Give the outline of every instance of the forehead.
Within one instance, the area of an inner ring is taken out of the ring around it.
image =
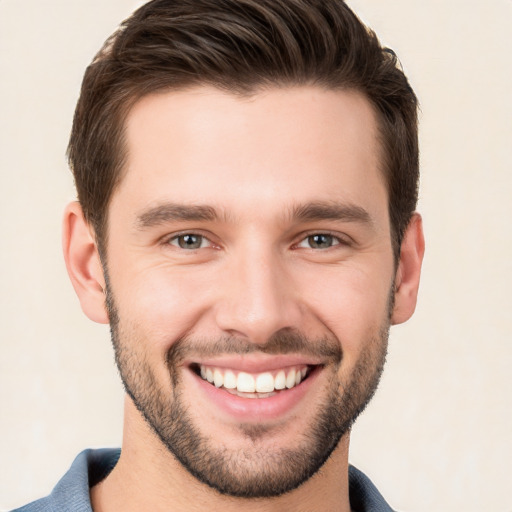
[[[127,118],[126,125],[127,163],[121,183],[114,195],[113,201],[128,200],[135,208],[166,201],[211,204],[243,213],[258,205],[277,210],[286,204],[319,200],[325,201],[370,202],[378,196],[386,202],[387,195],[382,174],[379,169],[380,156],[375,112],[366,98],[357,92],[325,90],[315,87],[274,88],[260,91],[250,96],[236,96],[207,86],[187,90],[157,93],[144,97],[134,105]]]

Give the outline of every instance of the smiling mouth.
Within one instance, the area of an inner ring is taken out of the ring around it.
[[[276,395],[284,391],[292,389],[298,386],[308,378],[314,370],[318,368],[322,365],[299,365],[276,370],[258,373],[249,373],[232,369],[221,368],[199,364],[196,363],[191,365],[191,370],[202,379],[207,382],[216,387],[243,398],[268,398]]]

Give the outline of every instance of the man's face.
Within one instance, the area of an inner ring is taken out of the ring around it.
[[[385,183],[381,172],[375,115],[368,102],[356,93],[308,88],[271,89],[247,98],[235,97],[211,88],[203,87],[181,92],[167,92],[148,96],[135,105],[126,122],[128,155],[125,173],[110,205],[107,253],[108,297],[116,356],[124,384],[141,415],[131,421],[146,420],[175,457],[196,477],[225,494],[250,497],[277,495],[297,487],[321,467],[374,392],[384,363],[392,297],[394,269]]]

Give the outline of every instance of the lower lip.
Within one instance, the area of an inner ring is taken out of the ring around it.
[[[281,391],[272,396],[265,398],[244,398],[230,393],[222,388],[218,388],[203,379],[192,371],[189,371],[193,378],[194,383],[198,386],[200,392],[205,393],[209,401],[219,407],[224,412],[238,421],[249,422],[258,422],[278,419],[291,412],[303,399],[318,377],[321,372],[322,367],[316,366],[311,372],[305,380],[293,388]]]

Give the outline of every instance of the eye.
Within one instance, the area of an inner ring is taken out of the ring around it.
[[[326,249],[340,244],[340,239],[332,235],[324,233],[314,233],[316,234],[309,235],[298,244],[298,247],[314,249]]]
[[[187,250],[194,250],[210,246],[211,245],[208,239],[201,235],[190,233],[186,233],[179,235],[175,236],[169,240],[168,244]]]

